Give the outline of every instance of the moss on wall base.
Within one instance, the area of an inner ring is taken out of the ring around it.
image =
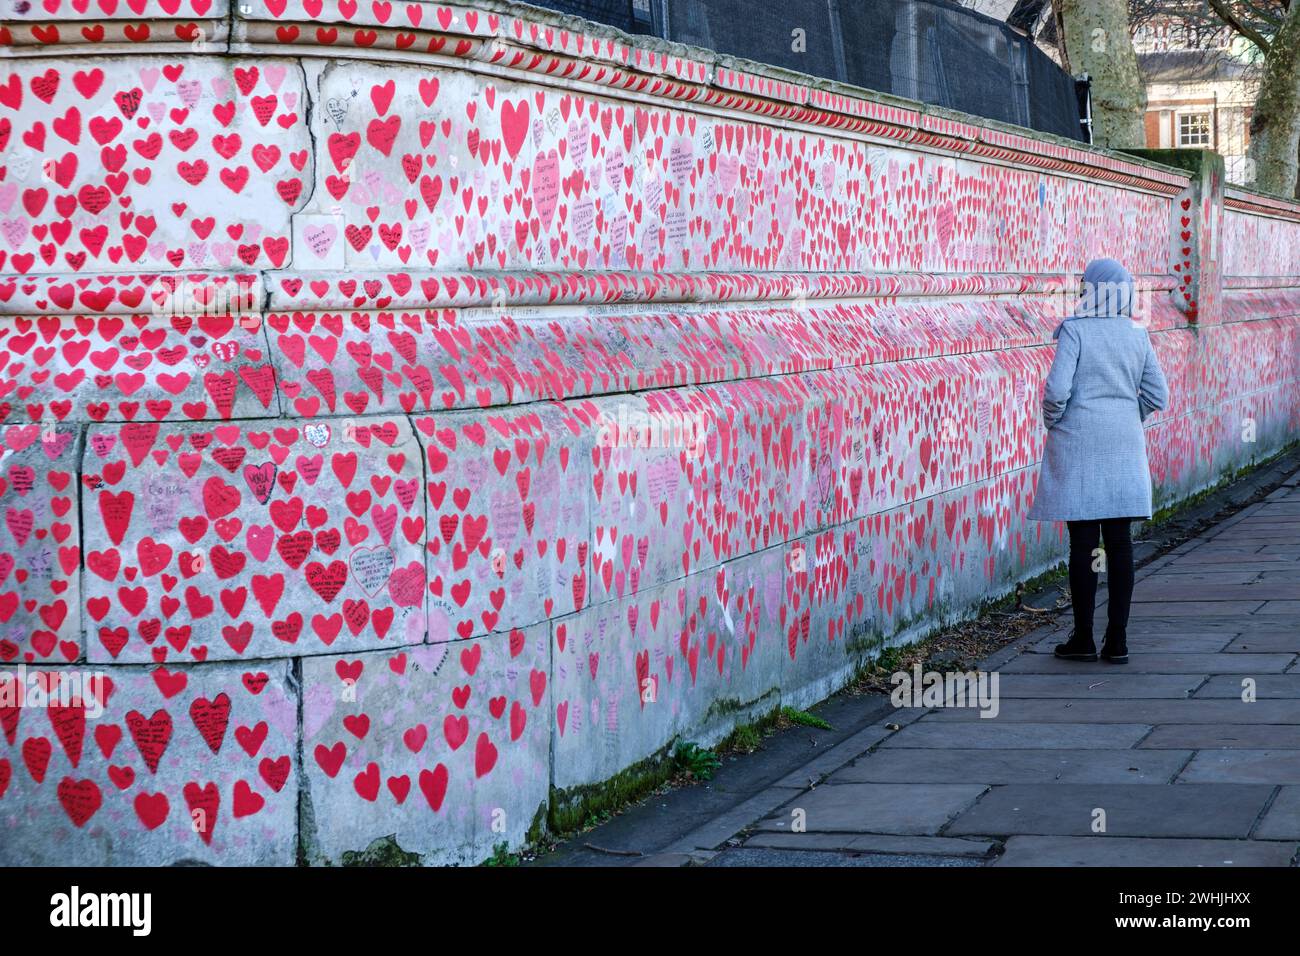
[[[374,840],[362,851],[344,851],[339,862],[343,867],[419,867],[422,861],[419,854],[403,850],[396,841],[395,835],[388,835]]]
[[[606,816],[621,810],[667,782],[673,775],[675,767],[671,754],[678,742],[675,738],[666,746],[603,782],[567,789],[552,788],[548,818],[550,833],[560,837],[576,832]]]

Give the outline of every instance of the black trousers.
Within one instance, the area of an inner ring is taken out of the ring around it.
[[[1099,569],[1106,572],[1109,595],[1107,637],[1116,639],[1125,638],[1134,584],[1134,566],[1130,528],[1131,518],[1114,518],[1098,521],[1067,521],[1070,544],[1069,575],[1076,635],[1082,638],[1092,638],[1093,622]],[[1105,541],[1104,558],[1097,548],[1101,541]]]

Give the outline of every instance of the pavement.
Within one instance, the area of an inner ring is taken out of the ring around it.
[[[814,711],[839,729],[829,732],[795,728],[768,740],[758,753],[729,759],[713,783],[665,793],[568,842],[537,861],[541,865],[772,866],[1295,866],[1300,845],[1300,471],[1295,453],[1269,470],[1220,493],[1180,521],[1199,520],[1198,534],[1148,560],[1138,571],[1129,629],[1130,664],[1062,662],[1051,653],[1071,627],[1068,613],[982,662],[979,669],[997,677],[996,707],[940,706],[895,708],[883,697],[834,698]],[[1215,524],[1204,525],[1212,517],[1269,480],[1275,489]],[[1096,634],[1105,632],[1105,588],[1098,595]]]

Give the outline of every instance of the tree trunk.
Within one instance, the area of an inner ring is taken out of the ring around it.
[[[1059,26],[1064,42],[1069,69],[1076,74],[1087,72],[1092,78],[1093,141],[1098,145],[1114,148],[1142,147],[1146,145],[1143,119],[1146,99],[1129,30],[1127,1],[1123,0],[1055,0]]]
[[[1251,121],[1248,157],[1255,166],[1255,188],[1284,197],[1297,196],[1297,175],[1300,156],[1300,2],[1292,2],[1281,27],[1271,40]]]

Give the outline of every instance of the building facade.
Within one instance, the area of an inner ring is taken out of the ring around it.
[[[1146,89],[1147,104],[1145,116],[1146,145],[1150,148],[1212,149],[1224,156],[1228,181],[1250,186],[1256,177],[1247,156],[1251,115],[1258,87],[1259,73],[1251,45],[1228,29],[1206,30],[1191,21],[1162,18],[1138,25],[1133,39]]]

